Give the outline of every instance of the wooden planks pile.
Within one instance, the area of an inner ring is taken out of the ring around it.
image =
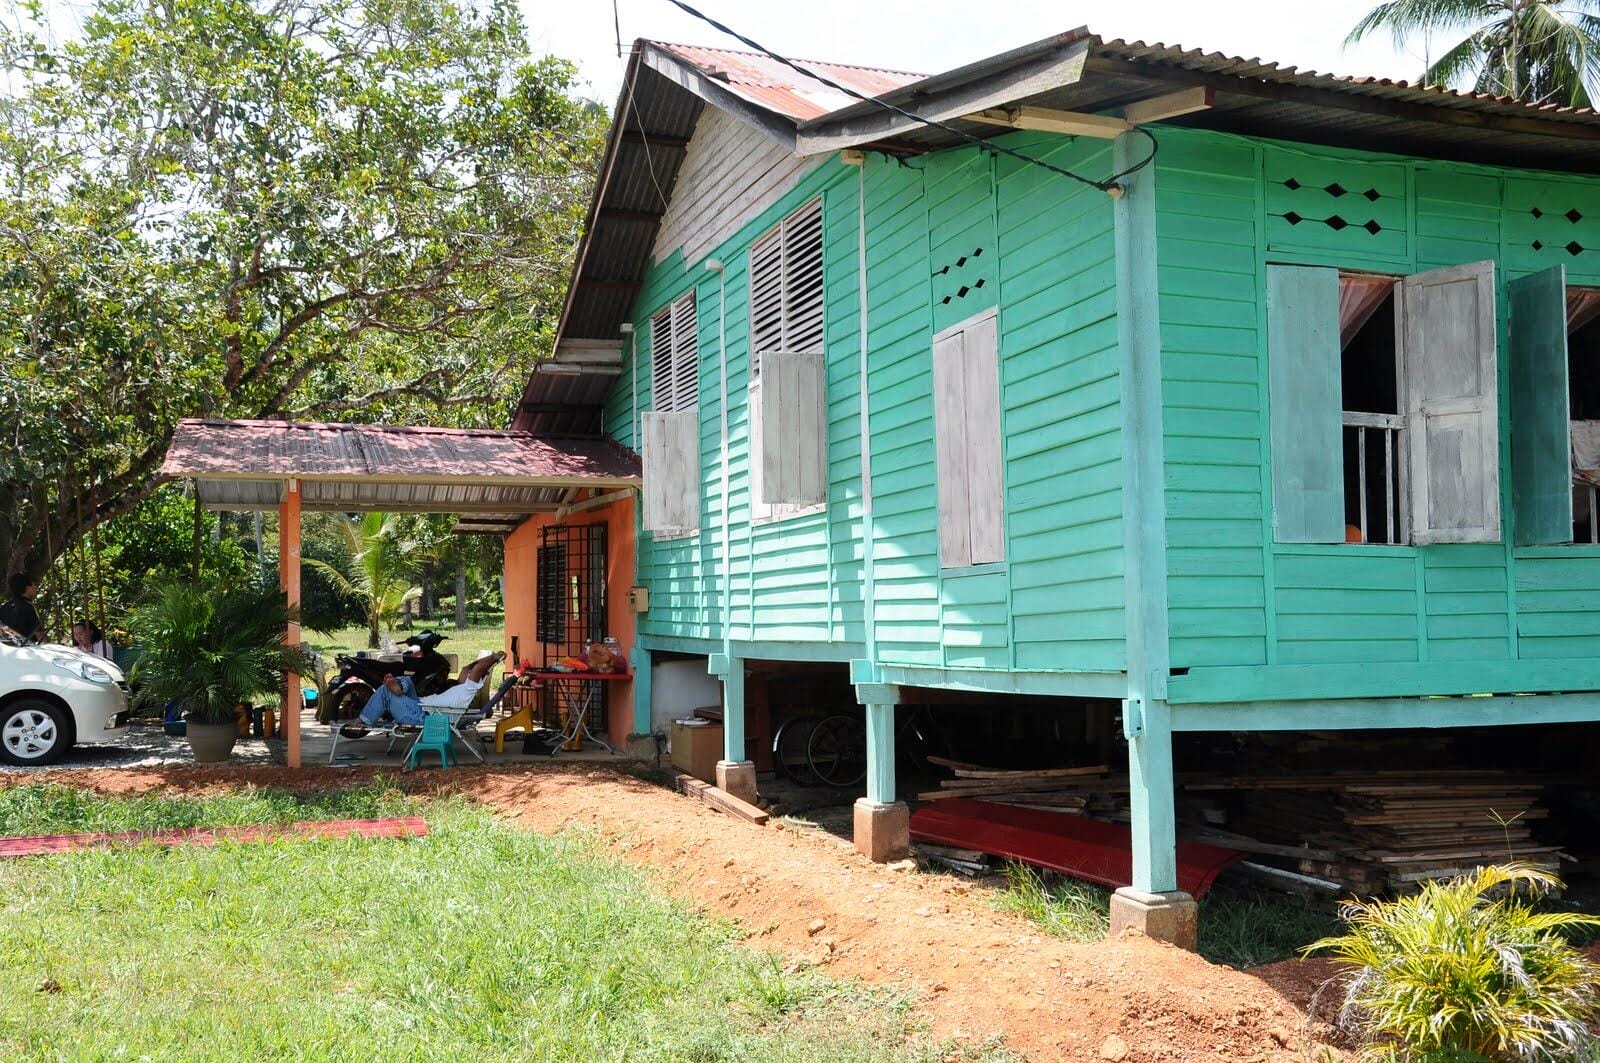
[[[1038,769],[1000,769],[939,757],[929,757],[930,762],[951,770],[955,778],[941,780],[938,789],[919,793],[917,799],[923,801],[939,801],[957,798],[972,798],[992,803],[1009,804],[1083,814],[1109,821],[1128,821],[1126,775],[1113,775],[1107,765]]]
[[[1546,780],[1480,771],[1342,772],[1310,779],[1315,790],[1270,786],[1250,789],[1239,829],[1258,838],[1308,845],[1322,851],[1297,860],[1297,870],[1363,893],[1404,892],[1427,880],[1452,877],[1486,864],[1515,860],[1556,873],[1566,857],[1559,846],[1542,844],[1531,836],[1530,824],[1549,815],[1539,799]]]

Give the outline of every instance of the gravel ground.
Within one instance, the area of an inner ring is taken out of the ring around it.
[[[194,758],[185,738],[168,736],[159,724],[136,721],[130,725],[126,735],[115,744],[73,747],[60,761],[48,767],[83,769],[110,768],[122,769],[153,768],[194,765]],[[233,764],[268,765],[283,762],[282,743],[250,738],[238,740],[232,755]],[[49,769],[43,766],[25,767],[0,763],[0,773],[30,773]]]

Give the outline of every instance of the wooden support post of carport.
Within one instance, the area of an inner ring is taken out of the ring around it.
[[[290,608],[297,611],[301,600],[301,499],[299,481],[290,478],[286,482],[279,508],[279,564],[280,584]],[[286,739],[288,767],[301,767],[300,727],[302,699],[301,678],[294,674],[286,674],[280,716]],[[301,637],[301,626],[296,617],[287,626],[283,641],[290,646],[299,646]]]

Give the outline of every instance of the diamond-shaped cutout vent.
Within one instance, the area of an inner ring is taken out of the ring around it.
[[[1584,251],[1584,247],[1575,241],[1573,241],[1564,246],[1570,255],[1576,256]]]
[[[1297,225],[1304,219],[1296,213],[1291,211],[1283,215],[1285,221],[1292,226]]]
[[[1381,194],[1374,188],[1370,188],[1361,194],[1370,201],[1375,202],[1381,198]]]
[[[1350,224],[1341,217],[1335,215],[1325,220],[1325,224],[1335,231],[1340,231]]]
[[[1565,217],[1572,223],[1575,224],[1581,220],[1583,216],[1575,207],[1564,214]]]
[[[1530,210],[1530,215],[1536,219],[1543,217],[1541,209],[1536,206]]]
[[[1537,251],[1542,250],[1543,246],[1542,241],[1535,240],[1530,244],[1531,248]]]
[[[1292,191],[1295,191],[1302,187],[1300,183],[1292,177],[1287,179],[1283,183],[1284,187],[1285,187]]]
[[[1372,235],[1378,235],[1382,230],[1382,226],[1374,219],[1369,219],[1362,227]]]
[[[1331,197],[1338,198],[1346,194],[1348,190],[1336,182],[1325,186],[1325,190]]]

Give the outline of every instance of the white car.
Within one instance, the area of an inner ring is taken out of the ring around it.
[[[15,765],[36,766],[55,762],[75,744],[101,744],[115,742],[128,733],[129,703],[123,672],[107,659],[65,646],[28,643],[9,629],[0,625],[0,761]]]

